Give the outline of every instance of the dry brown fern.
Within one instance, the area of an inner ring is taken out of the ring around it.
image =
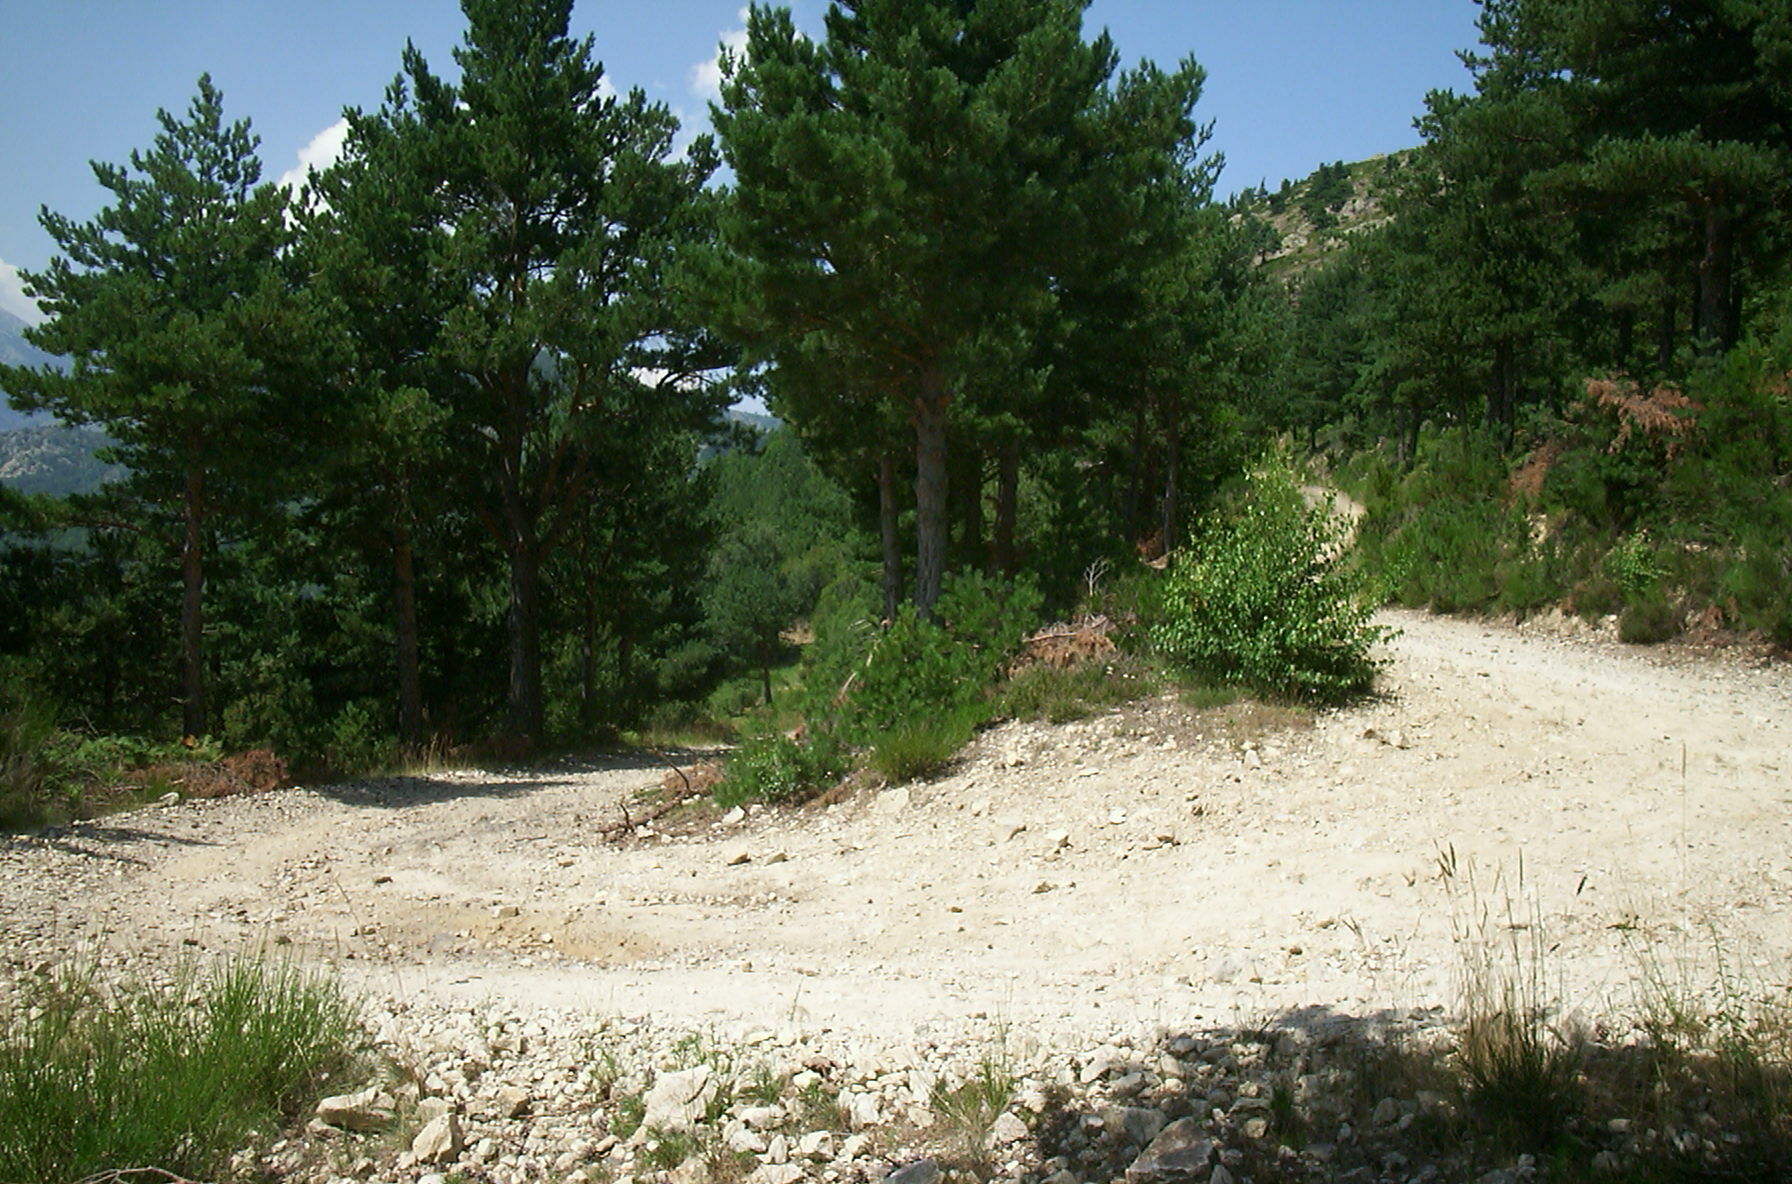
[[[1670,456],[1676,453],[1696,427],[1694,414],[1703,408],[1676,388],[1659,385],[1645,392],[1633,379],[1593,379],[1587,381],[1587,395],[1599,408],[1614,413],[1619,423],[1619,433],[1607,451],[1615,453],[1624,447],[1633,434],[1665,442]]]

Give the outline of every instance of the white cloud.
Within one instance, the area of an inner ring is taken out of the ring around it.
[[[721,53],[719,52],[709,60],[692,65],[689,72],[690,88],[693,94],[708,102],[719,102],[722,77]],[[744,27],[749,15],[748,9],[742,7],[737,14],[742,28],[724,31],[721,35],[720,42],[737,56],[744,54],[747,43],[747,31]]]
[[[278,183],[296,193],[305,186],[311,170],[325,170],[341,156],[349,125],[344,117],[339,119],[315,135],[297,154],[297,163],[278,178]]]
[[[24,293],[17,268],[0,259],[0,308],[32,325],[40,324],[45,318],[33,300]]]

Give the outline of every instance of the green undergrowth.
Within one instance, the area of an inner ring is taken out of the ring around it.
[[[1031,664],[1017,671],[1000,686],[996,712],[1000,717],[1055,723],[1073,722],[1157,693],[1166,684],[1163,674],[1141,655],[1118,651],[1105,658],[1081,661],[1069,666]]]
[[[1527,615],[1557,606],[1592,621],[1615,616],[1621,640],[1645,645],[1670,640],[1692,627],[1757,636],[1783,649],[1792,643],[1792,416],[1785,376],[1792,367],[1792,317],[1775,337],[1750,342],[1694,370],[1681,386],[1643,390],[1625,380],[1589,383],[1587,394],[1554,414],[1535,414],[1509,447],[1471,427],[1424,431],[1414,463],[1402,469],[1381,449],[1358,454],[1338,467],[1339,483],[1366,505],[1358,549],[1362,569],[1384,597],[1400,604],[1451,612]]]
[[[29,981],[0,1019],[0,1181],[72,1182],[106,1170],[150,1166],[196,1179],[215,1179],[255,1131],[264,1135],[294,1121],[320,1096],[328,1079],[351,1064],[355,1048],[355,1008],[334,983],[280,963],[245,957],[203,968],[187,967],[166,986],[140,982],[102,983],[92,972],[68,972]]]
[[[126,809],[152,801],[171,791],[187,796],[214,796],[277,783],[285,777],[285,766],[264,752],[245,761],[243,753],[226,759],[215,742],[165,740],[141,736],[94,734],[59,726],[54,705],[40,698],[0,689],[0,830],[27,830]]]
[[[888,624],[873,624],[874,590],[867,582],[828,590],[816,615],[814,643],[803,661],[802,726],[786,730],[764,725],[731,756],[718,804],[799,801],[823,792],[853,767],[866,768],[890,784],[939,775],[986,725],[1004,718],[1069,723],[1177,686],[1195,708],[1227,705],[1246,695],[1305,705],[1337,704],[1369,691],[1379,665],[1371,650],[1385,633],[1370,623],[1374,605],[1358,568],[1346,562],[1349,543],[1342,523],[1304,501],[1297,476],[1287,462],[1273,461],[1254,474],[1234,503],[1198,521],[1193,543],[1168,573],[1141,571],[1104,590],[1093,576],[1078,620],[1104,622],[1098,631],[1065,625],[1060,653],[1015,657],[1039,621],[1041,599],[1033,587],[967,572],[948,580],[932,618],[905,607]]]

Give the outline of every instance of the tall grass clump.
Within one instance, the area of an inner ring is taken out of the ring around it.
[[[1515,909],[1512,890],[1523,896],[1524,878],[1521,862],[1516,887],[1507,892],[1503,877],[1495,877],[1496,903],[1482,895],[1471,867],[1459,866],[1453,848],[1439,857],[1440,874],[1452,901],[1453,936],[1462,955],[1460,989],[1461,1019],[1456,1055],[1469,1110],[1499,1141],[1519,1150],[1539,1151],[1550,1147],[1582,1109],[1577,1077],[1581,1062],[1577,1044],[1555,1026],[1547,966],[1547,944],[1537,910],[1521,916]]]
[[[135,983],[103,986],[89,973],[65,973],[32,985],[0,1016],[0,1181],[75,1181],[106,1170],[152,1167],[194,1178],[215,1178],[254,1131],[292,1120],[314,1101],[327,1077],[346,1066],[352,1056],[355,1009],[332,982],[300,972],[289,965],[242,957],[204,970],[185,969],[166,987]]]
[[[1331,704],[1368,691],[1379,667],[1370,650],[1386,633],[1369,622],[1375,608],[1360,570],[1344,561],[1349,541],[1347,526],[1322,506],[1307,506],[1296,474],[1285,461],[1275,461],[1251,475],[1242,499],[1231,509],[1200,522],[1188,552],[1173,565],[1148,637],[1168,660],[1200,678],[1277,697]]]
[[[1084,660],[1065,667],[1036,662],[1012,674],[1002,687],[997,708],[1002,715],[1023,720],[1041,720],[1056,724],[1070,722],[1152,695],[1160,688],[1158,673],[1134,655],[1114,651],[1104,660]]]
[[[994,708],[993,685],[1039,614],[1041,598],[1029,581],[1009,582],[968,571],[946,578],[932,617],[905,605],[891,621],[879,625],[871,617],[874,587],[859,579],[844,580],[824,592],[815,621],[816,641],[807,661],[803,727],[799,736],[772,733],[746,740],[728,762],[727,779],[717,790],[717,803],[726,806],[749,800],[796,801],[827,788],[849,769],[855,750],[890,782],[904,782],[941,770],[990,718]]]
[[[955,1085],[949,1085],[943,1080],[936,1082],[929,1095],[929,1108],[941,1123],[944,1135],[959,1165],[979,1179],[991,1176],[989,1137],[996,1121],[1013,1101],[1019,1081],[1004,1037],[980,1057],[976,1071]]]
[[[54,769],[47,748],[55,729],[54,711],[43,701],[0,691],[0,831],[31,829],[53,820],[56,793]]]

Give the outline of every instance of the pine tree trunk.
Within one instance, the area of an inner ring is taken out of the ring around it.
[[[967,459],[961,475],[963,480],[954,484],[960,490],[958,504],[962,507],[960,553],[965,556],[967,562],[975,562],[984,552],[984,524],[982,482],[982,455],[977,449],[968,448],[963,451]]]
[[[184,536],[181,557],[183,592],[182,617],[182,728],[184,736],[203,737],[207,730],[206,681],[203,640],[204,551],[205,536],[204,471],[194,465],[185,474],[183,497]]]
[[[1163,553],[1167,555],[1180,546],[1181,513],[1180,496],[1180,421],[1178,400],[1173,398],[1168,401],[1165,416],[1165,437],[1166,453],[1165,480],[1162,507],[1161,534]]]
[[[1509,447],[1515,428],[1516,389],[1516,352],[1513,342],[1508,338],[1501,338],[1496,342],[1485,416],[1486,427],[1497,435],[1502,453]]]
[[[1657,326],[1656,365],[1665,371],[1670,365],[1673,358],[1678,318],[1678,303],[1674,289],[1670,286],[1662,296]]]
[[[1018,484],[1020,465],[1020,444],[1018,439],[1008,438],[1000,444],[997,461],[997,486],[993,543],[993,559],[997,574],[1011,578],[1018,573],[1018,559],[1015,546],[1017,516]]]
[[[896,480],[895,457],[887,452],[880,456],[878,473],[879,517],[882,560],[882,582],[884,605],[884,619],[893,621],[901,598],[902,564],[897,524]]]
[[[947,536],[947,407],[949,400],[944,375],[937,366],[928,366],[921,375],[921,389],[915,401],[917,542],[916,607],[923,616],[931,618],[940,592],[945,569]]]
[[[507,624],[510,656],[509,714],[511,732],[528,747],[533,748],[541,739],[543,728],[539,639],[539,598],[540,564],[534,548],[525,541],[516,540],[510,555],[510,605]]]
[[[1732,318],[1731,290],[1733,269],[1734,219],[1714,205],[1707,207],[1704,218],[1704,252],[1698,271],[1699,304],[1698,315],[1700,332],[1695,346],[1702,356],[1711,356],[1735,345],[1736,332]]]
[[[414,567],[414,546],[408,529],[400,528],[393,532],[394,597],[400,742],[407,751],[415,752],[421,748],[423,741],[422,699],[420,673],[420,652]]]
[[[580,721],[582,733],[587,736],[595,735],[597,723],[596,669],[597,665],[597,607],[595,595],[587,578],[582,599],[579,676],[580,680]]]
[[[1127,490],[1124,521],[1127,530],[1145,529],[1142,522],[1146,514],[1147,483],[1145,450],[1146,444],[1147,420],[1146,400],[1141,397],[1134,405],[1130,471]]]

